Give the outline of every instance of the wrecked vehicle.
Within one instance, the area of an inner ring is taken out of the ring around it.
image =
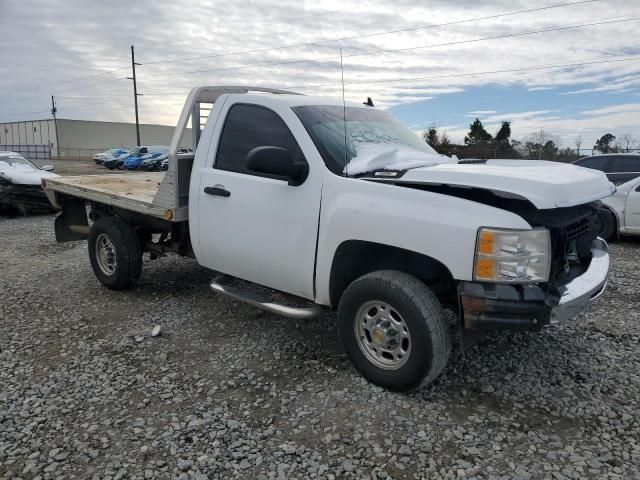
[[[24,214],[42,212],[51,212],[53,208],[43,191],[41,185],[42,179],[58,177],[52,172],[53,166],[46,165],[41,168],[19,153],[8,151],[0,151],[0,212]]]
[[[339,335],[353,364],[370,381],[393,390],[410,390],[432,382],[444,371],[456,336],[464,349],[489,329],[536,330],[572,318],[605,290],[609,268],[608,244],[598,237],[597,201],[615,190],[602,172],[559,163],[499,160],[467,163],[439,155],[391,115],[368,104],[300,95],[281,90],[241,87],[195,87],[188,96],[171,143],[167,172],[46,179],[44,188],[52,203],[62,210],[54,225],[58,242],[87,239],[89,258],[96,277],[108,288],[116,290],[132,287],[141,274],[144,251],[153,258],[171,253],[192,257],[212,271],[211,291],[285,317],[308,320],[337,310]],[[190,123],[195,155],[177,155]],[[212,109],[204,126],[200,124],[201,109]]]

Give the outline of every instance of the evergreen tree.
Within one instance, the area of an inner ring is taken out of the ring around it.
[[[501,126],[494,138],[494,141],[498,144],[509,144],[511,133],[510,122],[506,121],[503,121]]]
[[[609,133],[604,135],[598,140],[597,140],[593,148],[599,151],[604,154],[607,153],[611,153],[616,151],[612,144],[616,137]]]
[[[423,132],[423,137],[426,143],[433,147],[435,147],[439,145],[440,144],[438,134],[436,127],[430,127],[429,129]]]
[[[470,130],[464,140],[465,144],[470,145],[475,145],[479,144],[486,143],[492,140],[492,136],[487,132],[483,126],[481,121],[477,117],[474,122],[470,126]]]

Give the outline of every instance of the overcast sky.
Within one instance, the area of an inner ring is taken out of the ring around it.
[[[135,44],[138,75],[141,123],[174,124],[188,88],[198,85],[244,84],[288,88],[308,94],[341,96],[339,48],[343,49],[346,98],[361,101],[370,95],[378,106],[389,109],[415,131],[434,125],[447,130],[452,139],[460,142],[471,121],[478,115],[493,134],[503,120],[512,121],[513,136],[520,139],[541,128],[556,133],[565,144],[572,145],[574,136],[581,134],[589,146],[604,133],[640,135],[640,0],[600,0],[568,5],[572,0],[525,1],[479,0],[338,0],[311,2],[284,0],[223,1],[91,0],[0,0],[0,30],[3,40],[0,52],[0,121],[49,118],[50,95],[56,95],[60,118],[129,121],[134,119],[130,70],[130,45]],[[515,12],[559,5],[565,6],[529,12]]]

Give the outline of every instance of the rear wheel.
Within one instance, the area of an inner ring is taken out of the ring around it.
[[[403,272],[387,270],[370,273],[354,281],[343,293],[338,309],[338,326],[344,346],[355,367],[371,382],[393,390],[404,391],[416,389],[431,383],[442,373],[450,356],[451,344],[449,329],[439,302],[433,293],[418,279]]]
[[[598,214],[600,221],[601,226],[600,229],[599,236],[608,242],[614,239],[617,231],[617,222],[614,214],[609,210],[605,208],[601,208],[598,210]]]
[[[110,289],[119,290],[130,288],[135,284],[141,273],[142,267],[142,249],[140,241],[136,233],[128,224],[118,217],[101,217],[92,225],[89,237],[88,246],[90,261],[95,274],[102,284]]]

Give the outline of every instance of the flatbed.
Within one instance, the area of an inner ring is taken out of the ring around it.
[[[146,173],[131,173],[73,176],[59,177],[47,179],[47,188],[63,194],[68,194],[81,196],[87,200],[146,214],[160,218],[166,218],[166,208],[155,203],[153,203],[165,174],[164,172],[150,172]]]

